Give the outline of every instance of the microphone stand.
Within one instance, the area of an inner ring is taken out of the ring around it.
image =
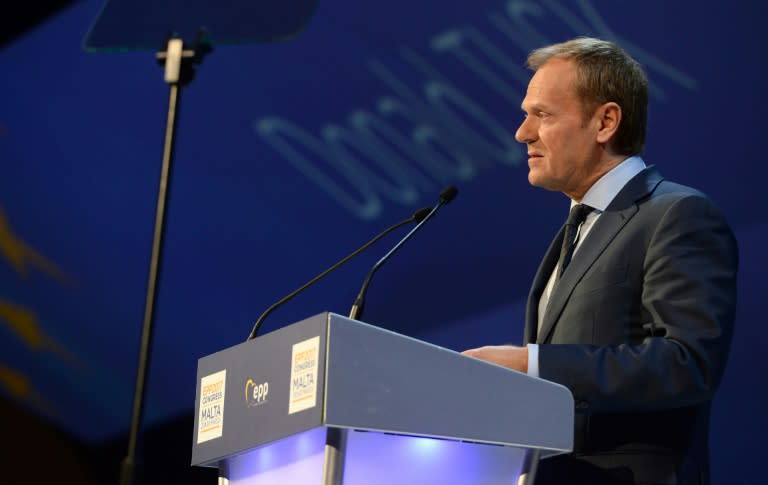
[[[359,320],[362,315],[364,302],[367,290],[374,275],[382,265],[430,219],[444,205],[450,202],[456,197],[458,191],[455,187],[451,186],[443,190],[440,195],[438,202],[418,224],[414,227],[392,248],[381,258],[377,261],[367,275],[355,300],[350,310],[348,319]]]
[[[390,256],[402,246],[406,241],[410,239],[415,232],[430,218],[442,204],[442,201],[432,209],[426,217],[408,232],[404,238],[403,238],[381,258],[375,264],[371,270],[367,275],[357,296],[350,310],[348,318],[355,320],[360,320],[362,313],[365,294],[374,274]]]
[[[149,365],[155,310],[155,302],[158,294],[157,283],[162,257],[164,229],[168,190],[170,186],[171,170],[174,155],[175,135],[177,124],[177,114],[180,104],[181,88],[189,84],[194,78],[195,68],[212,49],[203,39],[205,33],[201,29],[192,49],[185,49],[182,40],[171,36],[164,51],[157,52],[156,57],[159,63],[165,67],[164,80],[169,86],[169,99],[156,211],[142,331],[127,454],[122,461],[120,481],[120,485],[133,485],[141,482],[136,460],[139,430],[143,414],[146,378]]]
[[[419,223],[425,219],[430,212],[430,207],[425,207],[415,212],[411,217],[385,229],[369,241],[321,273],[316,276],[300,287],[279,300],[262,313],[255,323],[246,341],[254,339],[257,335],[258,331],[268,315],[279,307],[299,294],[333,271],[334,271],[396,229],[404,225],[414,222]]]

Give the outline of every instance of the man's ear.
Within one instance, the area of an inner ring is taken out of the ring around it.
[[[622,117],[621,107],[616,102],[607,102],[597,108],[595,115],[599,124],[596,141],[601,144],[606,144],[613,138],[619,127]]]

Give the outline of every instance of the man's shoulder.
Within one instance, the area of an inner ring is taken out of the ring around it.
[[[654,197],[658,197],[662,196],[669,199],[693,197],[698,197],[708,199],[710,198],[702,191],[696,188],[668,180],[664,178],[657,186],[652,195]]]
[[[702,190],[686,185],[664,179],[660,182],[644,202],[648,205],[655,206],[660,208],[674,206],[694,208],[697,207],[717,210],[715,202]]]
[[[644,219],[651,222],[655,225],[662,224],[662,221],[675,221],[677,225],[685,220],[684,225],[701,223],[708,227],[714,223],[719,227],[728,225],[725,215],[719,206],[702,190],[689,186],[666,180],[662,180],[645,200],[639,201],[638,208]]]
[[[669,180],[664,177],[651,165],[639,173],[626,184],[611,204],[611,209],[622,210],[635,205],[646,208],[672,205],[683,199],[693,198],[711,202],[708,196],[702,191],[693,187]]]
[[[636,213],[633,224],[656,226],[666,216],[672,216],[676,218],[707,219],[725,220],[724,215],[714,201],[702,190],[666,179],[652,164],[640,172],[629,181],[620,191],[608,207],[608,211]]]
[[[665,199],[669,199],[695,197],[708,198],[704,192],[696,188],[668,179],[661,174],[655,165],[650,165],[639,173],[627,186],[629,187],[634,186],[634,190],[642,190],[642,186],[648,190],[647,194],[649,198],[663,197]]]

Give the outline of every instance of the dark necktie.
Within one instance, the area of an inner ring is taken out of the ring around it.
[[[594,210],[592,207],[582,204],[577,204],[572,207],[565,225],[565,232],[560,255],[560,267],[558,277],[561,277],[571,260],[576,244],[576,237],[579,227],[586,219],[588,214]]]

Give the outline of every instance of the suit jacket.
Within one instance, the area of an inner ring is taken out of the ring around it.
[[[708,427],[710,403],[723,374],[732,335],[736,300],[737,247],[734,236],[720,211],[703,193],[665,180],[652,166],[632,178],[597,220],[552,291],[542,326],[537,331],[538,301],[559,256],[563,230],[559,232],[538,268],[527,303],[525,341],[539,344],[539,377],[565,385],[572,391],[576,405],[574,454],[541,461],[537,483],[650,483],[708,484]]]

